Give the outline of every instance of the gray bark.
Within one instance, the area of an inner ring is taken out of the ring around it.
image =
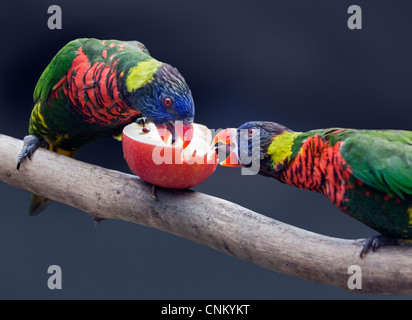
[[[180,236],[274,271],[313,281],[340,287],[349,290],[348,281],[351,275],[347,269],[352,265],[358,265],[361,269],[361,281],[362,289],[353,289],[354,292],[385,294],[412,294],[412,249],[408,247],[384,247],[375,252],[370,252],[362,260],[359,256],[361,241],[334,238],[318,234],[289,225],[252,211],[229,201],[191,190],[175,190],[159,188],[157,192],[158,201],[152,200],[151,186],[135,176],[103,168],[72,159],[43,149],[36,150],[30,162],[27,158],[23,163],[19,171],[16,170],[16,159],[22,147],[22,141],[0,134],[0,180],[17,187],[82,210],[98,221],[102,219],[119,219],[162,230]]]

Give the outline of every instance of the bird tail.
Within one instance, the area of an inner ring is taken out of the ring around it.
[[[31,216],[35,216],[37,215],[45,209],[51,202],[51,200],[43,196],[37,195],[32,193],[31,195],[29,211],[29,215]],[[51,151],[70,157],[74,159],[76,151],[68,151],[60,148],[54,145],[49,142],[48,145],[49,145],[48,149]]]
[[[29,215],[31,216],[35,216],[37,215],[45,209],[51,201],[48,198],[34,194],[32,192],[30,200]]]

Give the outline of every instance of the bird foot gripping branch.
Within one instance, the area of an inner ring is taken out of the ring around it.
[[[399,245],[398,239],[391,237],[383,235],[378,235],[369,238],[363,241],[360,252],[360,257],[362,258],[372,249],[373,253],[374,252],[380,247],[387,246],[395,246]]]
[[[17,170],[19,170],[21,165],[23,161],[26,157],[30,159],[31,161],[31,156],[39,147],[48,148],[49,148],[49,144],[45,141],[43,137],[37,137],[33,135],[28,135],[26,136],[25,136],[23,141],[24,143],[23,147],[18,157],[17,162]]]

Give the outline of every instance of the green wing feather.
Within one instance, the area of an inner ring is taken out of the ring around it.
[[[83,51],[88,57],[92,63],[98,60],[103,61],[102,52],[105,49],[110,50],[110,55],[115,52],[119,54],[118,57],[122,58],[118,65],[118,70],[124,70],[128,65],[128,67],[136,65],[139,59],[146,59],[151,56],[146,46],[142,43],[138,41],[126,41],[126,42],[115,40],[100,40],[92,38],[83,38],[74,40],[65,45],[56,55],[44,71],[39,80],[35,88],[33,98],[35,103],[46,100],[49,95],[52,91],[54,86],[67,74],[72,65],[72,63],[78,54],[78,49],[82,46]],[[128,45],[120,54],[119,47],[112,47],[113,44],[118,45]]]
[[[146,54],[150,56],[150,53],[146,46],[142,43],[134,40],[135,41],[126,41],[130,46],[140,50]]]
[[[44,71],[41,76],[34,90],[33,99],[35,103],[40,102],[38,101],[46,100],[52,89],[67,73],[71,66],[73,59],[77,56],[77,52],[78,48],[82,46],[82,43],[87,39],[78,39],[70,42],[63,47],[56,55]]]
[[[408,195],[412,195],[412,131],[390,130],[354,130],[351,135],[346,135],[341,150],[340,150],[343,157],[351,167],[354,176],[369,185],[392,196],[396,195],[403,199]]]

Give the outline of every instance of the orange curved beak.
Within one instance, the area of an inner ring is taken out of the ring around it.
[[[192,139],[194,134],[194,130],[193,125],[192,123],[184,123],[183,121],[182,130],[182,134],[181,136],[179,135],[180,131],[181,130],[177,130],[178,136],[182,139],[183,143],[183,149],[185,149],[190,143]]]
[[[220,165],[228,167],[242,167],[238,157],[237,136],[237,129],[233,128],[229,128],[219,132],[214,138],[213,143],[214,146],[219,143],[222,143],[222,145],[218,146],[217,149],[219,152],[221,151],[229,154],[224,161],[220,162]]]
[[[183,149],[187,147],[190,143],[193,137],[194,131],[192,123],[188,123],[181,121],[177,121],[174,123],[168,123],[167,125],[161,124],[156,126],[159,134],[162,139],[166,144],[172,135],[172,144],[176,143],[176,135],[182,140],[183,144]]]

